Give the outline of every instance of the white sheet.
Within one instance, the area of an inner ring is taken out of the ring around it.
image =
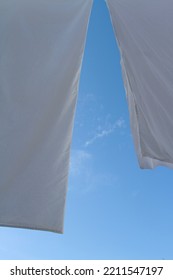
[[[93,0],[0,0],[0,7],[0,225],[45,230],[62,233],[64,221],[64,212],[66,196],[69,165],[69,155],[77,93],[85,40],[89,16]]]
[[[126,90],[130,113],[131,125],[139,162],[141,168],[152,168],[158,165],[173,167],[173,38],[172,34],[173,26],[173,0],[107,0],[108,7],[110,11],[112,22],[121,53],[121,62],[124,81]]]

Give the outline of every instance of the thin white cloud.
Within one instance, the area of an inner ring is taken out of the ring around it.
[[[92,157],[93,156],[89,153],[83,150],[72,150],[71,154],[70,165],[70,171],[72,175],[79,175],[79,173],[81,173],[83,169],[87,164],[88,162]]]
[[[114,131],[114,127],[111,128],[106,130],[105,129],[100,132],[97,132],[95,136],[89,140],[86,141],[85,146],[86,147],[87,147],[95,142],[97,139],[102,138],[110,134]]]
[[[111,134],[117,129],[121,129],[125,128],[125,122],[123,118],[119,118],[114,124],[106,124],[106,126],[107,127],[103,128],[100,126],[99,125],[98,130],[94,136],[90,139],[86,141],[84,147],[87,147],[95,142],[97,139],[105,137]]]
[[[106,171],[98,171],[96,167],[96,162],[93,156],[89,153],[88,153],[84,150],[72,150],[71,156],[70,169],[69,191],[78,191],[84,194],[85,194],[98,188],[105,187],[117,186],[118,182],[117,180],[117,176]]]
[[[119,118],[121,119],[118,119],[115,123],[116,128],[125,128],[125,122],[123,118]]]

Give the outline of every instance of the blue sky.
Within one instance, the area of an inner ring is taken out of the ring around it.
[[[130,129],[128,109],[121,74],[119,52],[116,43],[107,7],[104,0],[95,0],[94,3],[89,26],[86,47],[81,76],[72,147],[68,193],[67,197],[65,221],[65,231],[63,235],[48,232],[0,227],[0,259],[173,259],[173,220],[172,216],[173,210],[173,170],[163,167],[159,167],[153,170],[140,170],[137,160]]]

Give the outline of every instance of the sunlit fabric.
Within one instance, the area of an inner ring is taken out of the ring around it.
[[[121,55],[121,62],[124,81],[129,107],[132,131],[140,166],[143,168],[152,168],[158,165],[173,167],[173,38],[172,34],[173,26],[173,0],[107,0],[107,2],[115,32]]]
[[[89,16],[93,0],[0,0],[0,7],[0,225],[53,231],[63,233],[64,211],[66,196],[69,165],[69,156],[74,116],[81,65]]]

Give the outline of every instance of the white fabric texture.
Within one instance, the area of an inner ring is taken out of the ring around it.
[[[132,132],[135,144],[139,162],[141,168],[153,168],[158,165],[173,167],[173,38],[172,34],[173,26],[173,0],[107,0],[108,7],[111,15],[112,22],[119,47],[121,55],[121,62],[124,82],[126,90],[129,107]]]
[[[5,226],[45,230],[62,233],[64,222],[64,214],[69,166],[69,156],[75,108],[82,60],[89,17],[93,0],[0,0],[0,7],[0,225]]]

